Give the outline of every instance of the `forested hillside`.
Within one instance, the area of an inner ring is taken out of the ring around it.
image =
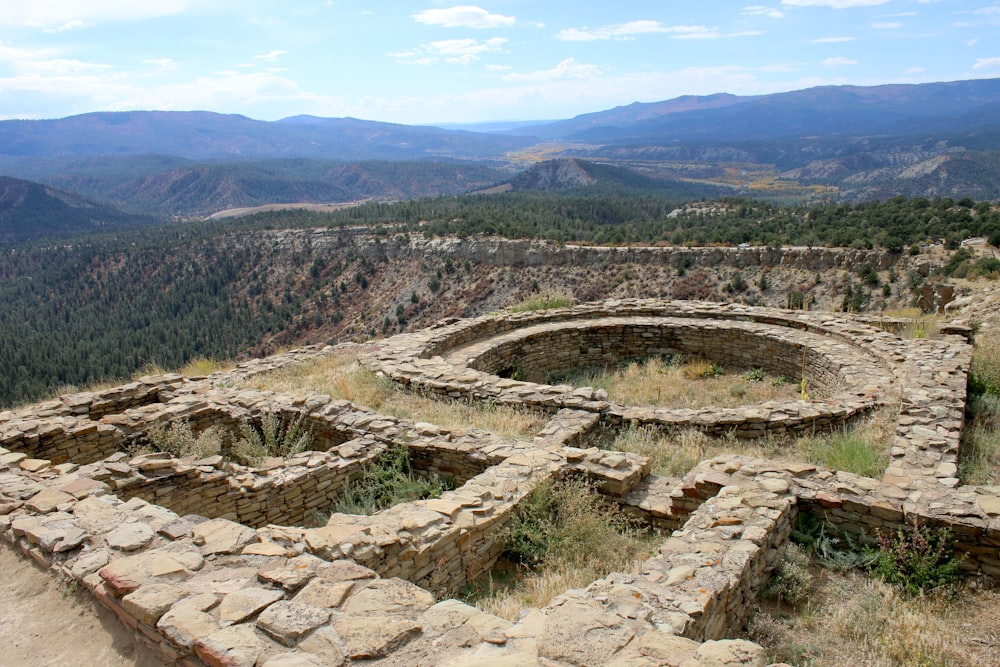
[[[342,162],[308,159],[276,159],[256,161],[201,162],[161,155],[61,159],[0,160],[0,170],[14,171],[26,177],[110,203],[122,209],[163,216],[204,216],[227,209],[279,203],[317,203],[346,202],[369,199],[396,200],[443,194],[460,194],[493,185],[509,177],[506,173],[482,165],[440,162]]]
[[[105,230],[128,228],[154,224],[156,220],[148,216],[127,214],[108,206],[97,203],[75,194],[43,186],[37,183],[0,176],[0,245],[21,243],[33,240]]]
[[[195,357],[235,358],[269,353],[282,346],[324,341],[363,340],[409,327],[426,326],[443,317],[481,314],[550,289],[584,300],[629,296],[712,299],[797,307],[875,309],[909,304],[925,274],[910,274],[904,263],[895,273],[877,272],[870,265],[826,275],[779,266],[739,270],[686,264],[548,265],[483,261],[475,253],[462,255],[457,237],[497,236],[610,243],[706,243],[778,245],[785,243],[890,248],[900,259],[928,266],[918,244],[943,238],[951,248],[967,236],[986,235],[1000,243],[1000,211],[986,202],[904,199],[861,206],[780,207],[744,200],[681,204],[667,199],[527,192],[427,199],[395,204],[371,204],[331,214],[284,210],[228,222],[189,223],[80,238],[68,243],[0,248],[0,407],[35,399],[65,386],[126,377],[152,363],[173,368]],[[951,272],[996,271],[957,254]]]

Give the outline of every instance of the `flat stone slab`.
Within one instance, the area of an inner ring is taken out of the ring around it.
[[[206,555],[217,554],[230,554],[237,553],[247,545],[258,541],[256,531],[241,524],[223,519],[215,519],[199,524],[192,529],[194,544],[201,546],[202,553]]]
[[[287,646],[293,646],[301,637],[327,622],[331,616],[329,610],[298,602],[288,601],[279,601],[271,605],[261,613],[257,620],[257,627],[281,643]]]
[[[224,597],[219,607],[219,620],[222,625],[228,625],[242,622],[255,615],[272,604],[284,598],[284,594],[280,591],[258,588],[248,588],[230,593]]]
[[[147,524],[139,522],[125,524],[113,530],[105,535],[105,538],[111,547],[124,551],[134,551],[142,548],[149,544],[155,536],[153,529]]]

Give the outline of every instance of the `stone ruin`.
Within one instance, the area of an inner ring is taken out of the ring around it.
[[[537,665],[764,665],[762,648],[734,638],[777,563],[800,511],[811,511],[855,535],[912,521],[950,527],[967,573],[1000,577],[1000,487],[966,486],[955,476],[972,346],[958,327],[933,340],[904,340],[893,332],[899,323],[826,314],[692,302],[622,300],[551,310],[455,320],[364,346],[310,346],[205,377],[151,376],[112,389],[74,394],[0,414],[0,533],[10,546],[86,588],[167,662],[179,665],[451,665],[469,667]],[[497,538],[521,500],[541,481],[557,476],[583,476],[637,518],[664,531],[663,542],[636,574],[612,573],[581,590],[569,590],[513,624],[448,597],[491,570],[501,553]],[[878,479],[812,466],[730,456],[703,461],[678,481],[652,475],[646,457],[590,447],[596,429],[638,424],[659,427],[685,426],[747,438],[836,428],[886,405],[900,406],[889,466]],[[375,413],[363,406],[306,391],[288,394],[232,389],[233,381],[345,349],[357,352],[361,364],[405,387],[446,397],[529,406],[551,417],[531,441],[512,440],[473,429],[450,430]],[[812,398],[723,409],[682,409],[617,405],[600,390],[541,383],[547,373],[653,355],[678,353],[805,380]],[[196,432],[214,425],[229,427],[267,413],[302,418],[316,435],[314,450],[248,468],[215,457],[178,459],[163,453],[128,456],[130,446],[143,443],[151,424],[185,419]],[[407,447],[418,470],[452,476],[460,486],[436,499],[411,502],[368,516],[336,514],[319,527],[310,524],[377,455],[393,446]]]

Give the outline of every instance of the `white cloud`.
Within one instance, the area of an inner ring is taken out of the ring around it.
[[[43,29],[43,32],[51,34],[57,34],[71,30],[83,28],[87,26],[87,24],[80,20],[73,20],[60,26],[52,28],[47,28]]]
[[[456,6],[450,8],[430,9],[411,15],[417,22],[427,25],[439,25],[445,27],[461,27],[479,29],[493,28],[513,25],[516,21],[515,17],[491,13],[486,10],[476,6]]]
[[[666,34],[675,39],[709,39],[722,37],[717,28],[698,25],[689,25],[667,26],[658,21],[646,20],[638,20],[620,24],[613,24],[596,28],[587,27],[564,29],[557,34],[556,38],[563,41],[583,41],[626,40],[633,39],[635,35],[659,33]],[[760,31],[745,31],[725,35],[729,37],[746,36],[764,34]]]
[[[840,37],[830,37],[815,39],[810,42],[814,44],[835,43],[841,43],[848,42],[857,41],[857,38],[851,37],[842,36]]]
[[[776,8],[755,5],[746,7],[741,12],[742,15],[755,16],[764,16],[777,19],[784,17],[784,13]]]
[[[266,62],[273,62],[282,56],[287,54],[288,52],[284,50],[274,50],[267,53],[258,55],[255,56],[255,59]]]
[[[585,80],[597,78],[601,73],[601,69],[596,65],[579,63],[573,58],[569,58],[562,61],[555,67],[549,70],[539,70],[527,73],[511,73],[502,77],[508,81],[535,81],[539,82],[567,80]]]
[[[706,39],[717,38],[721,36],[715,27],[709,28],[705,26],[675,26],[669,29],[674,39]]]
[[[154,2],[138,2],[134,0],[88,0],[84,1],[50,0],[0,0],[0,25],[14,25],[56,28],[60,26],[69,26],[78,27],[76,24],[118,21],[137,21],[180,13],[193,5],[193,0],[158,0]]]
[[[1000,57],[993,57],[989,58],[980,58],[976,60],[975,64],[971,67],[976,70],[993,69],[1000,69]]]
[[[987,7],[977,10],[976,10],[971,13],[978,15],[983,15],[1000,14],[1000,5],[992,5],[994,6]]]
[[[871,25],[872,28],[878,30],[894,30],[903,27],[903,24],[900,22],[876,22]]]
[[[966,41],[966,45],[970,47],[972,47],[978,44],[978,38],[973,38],[971,39]]]
[[[560,31],[556,38],[565,41],[591,41],[628,38],[637,34],[661,33],[676,32],[676,29],[666,27],[658,21],[646,20],[639,20],[618,24],[609,25],[593,29],[586,27],[581,29],[573,28]]]
[[[142,64],[150,65],[161,70],[175,69],[178,64],[170,58],[160,58],[158,59],[149,59],[141,60]]]
[[[910,76],[914,75],[921,74],[925,71],[925,68],[919,66],[915,67],[912,67],[905,70],[904,73],[905,75]]]
[[[85,62],[77,60],[56,58],[54,59],[24,63],[19,63],[21,70],[34,72],[40,74],[55,76],[60,76],[93,71],[100,71],[113,69],[113,66],[105,64]]]
[[[53,57],[56,52],[48,49],[42,50],[43,49],[30,50],[6,45],[0,41],[0,63],[5,63],[14,64],[34,61],[46,59]]]
[[[855,65],[858,64],[858,61],[844,57],[831,57],[821,61],[821,64],[826,67],[835,67]]]
[[[892,0],[781,0],[782,5],[801,7],[828,7],[836,9],[842,9],[865,6],[875,6],[885,4]]]
[[[454,64],[470,64],[478,60],[481,54],[504,51],[503,45],[507,43],[507,38],[496,37],[480,42],[472,38],[449,40],[441,40],[422,45],[411,51],[388,54],[404,64],[431,65],[442,61]]]

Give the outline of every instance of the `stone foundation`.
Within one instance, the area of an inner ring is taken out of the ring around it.
[[[102,392],[73,395],[0,415],[0,533],[6,542],[48,568],[85,586],[166,660],[179,665],[525,665],[703,665],[722,653],[737,664],[765,665],[759,646],[725,639],[738,631],[783,551],[798,512],[813,511],[846,531],[865,536],[915,520],[952,529],[967,573],[1000,577],[1000,488],[961,486],[955,472],[971,347],[961,335],[914,342],[842,317],[709,304],[635,301],[458,321],[361,349],[365,364],[396,381],[446,396],[529,404],[551,411],[552,418],[531,441],[516,441],[473,430],[454,431],[390,417],[315,393],[280,394],[224,389],[230,380],[343,349],[315,346],[202,378],[158,377]],[[636,517],[664,530],[664,541],[636,574],[613,573],[511,623],[445,597],[490,570],[500,553],[497,538],[521,500],[543,479],[582,475]],[[902,402],[890,466],[880,480],[815,467],[728,456],[703,462],[679,481],[650,475],[646,459],[584,446],[595,426],[635,422],[751,434],[831,427],[894,401]],[[680,411],[664,406],[618,406],[591,390],[504,380],[492,372],[518,358],[539,369],[563,366],[584,348],[583,359],[616,359],[674,350],[779,373],[804,375],[824,398],[727,410]],[[244,468],[218,458],[176,459],[161,454],[127,455],[152,423],[184,418],[197,430],[267,415],[302,416],[316,433],[319,450]],[[452,476],[462,485],[439,498],[400,505],[369,517],[335,514],[321,527],[308,524],[377,453],[391,446],[407,447],[418,470]]]

